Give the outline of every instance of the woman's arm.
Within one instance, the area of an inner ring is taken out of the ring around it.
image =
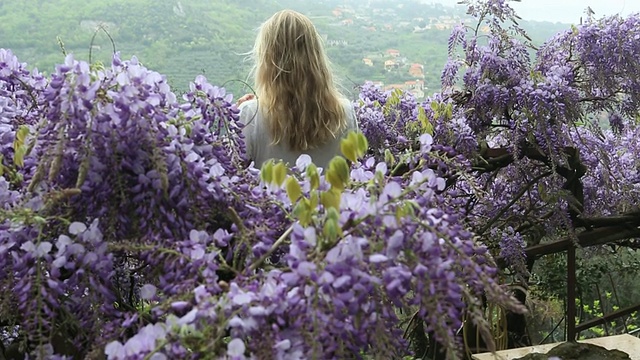
[[[345,102],[344,107],[346,118],[347,132],[351,131],[352,130],[360,130],[355,111],[353,103],[349,100],[347,99],[342,100]]]
[[[244,126],[242,131],[245,138],[246,154],[249,160],[255,160],[256,156],[255,152],[257,119],[257,102],[252,94],[248,94],[239,99],[237,103],[240,111],[239,118],[240,116],[240,121]]]
[[[245,95],[239,98],[236,103],[236,104],[239,108],[241,104],[247,101],[252,100],[256,97],[255,96],[254,94],[245,94]]]

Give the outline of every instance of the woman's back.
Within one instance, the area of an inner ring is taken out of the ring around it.
[[[285,142],[274,143],[273,139],[267,126],[269,119],[265,118],[265,114],[259,110],[259,102],[256,100],[245,101],[240,107],[240,119],[242,123],[246,125],[243,131],[247,148],[247,154],[250,159],[254,160],[256,168],[260,168],[264,162],[270,159],[281,160],[290,165],[294,165],[298,157],[302,154],[306,154],[310,156],[315,164],[320,167],[326,168],[330,160],[335,156],[340,154],[340,141],[349,131],[358,129],[357,121],[352,105],[348,99],[342,99],[341,104],[343,105],[346,116],[346,127],[332,139],[330,139],[322,145],[312,149],[304,150],[293,150]]]
[[[240,107],[240,118],[246,126],[245,133],[249,157],[259,168],[267,159],[280,159],[292,165],[301,154],[309,154],[317,166],[326,167],[331,159],[340,152],[340,140],[351,130],[357,129],[354,111],[349,101],[342,96],[336,86],[323,45],[321,37],[308,17],[295,11],[284,10],[278,12],[262,24],[253,49],[255,92],[258,99],[243,103]]]

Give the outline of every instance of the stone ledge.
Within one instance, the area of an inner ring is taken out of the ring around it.
[[[581,343],[586,343],[601,346],[609,350],[616,349],[629,354],[631,360],[640,360],[640,338],[627,334],[611,336],[606,337],[596,338],[579,341]],[[547,344],[508,350],[499,351],[494,354],[490,353],[473,354],[471,359],[478,360],[513,360],[527,355],[531,353],[545,353],[562,343],[554,343],[552,344]]]

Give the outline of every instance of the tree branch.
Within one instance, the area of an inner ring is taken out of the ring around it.
[[[597,217],[587,218],[579,217],[578,222],[588,228],[595,228],[611,226],[620,225],[636,226],[640,226],[640,214],[627,214],[623,215],[614,216],[606,217]]]
[[[510,208],[536,183],[543,178],[548,176],[553,173],[549,171],[535,177],[535,178],[528,182],[526,186],[521,189],[512,200],[487,222],[481,229],[478,233],[478,235],[482,235]]]
[[[260,266],[261,266],[264,261],[281,245],[286,241],[293,230],[293,225],[291,225],[273,244],[270,249],[252,264],[248,267],[249,272],[253,272]]]
[[[640,237],[640,227],[614,226],[600,228],[590,231],[584,231],[577,235],[577,243],[582,247],[587,247],[607,244],[621,240]],[[574,241],[575,236],[569,236],[560,240],[548,243],[541,244],[527,248],[525,251],[527,257],[536,257],[561,252],[567,250]]]

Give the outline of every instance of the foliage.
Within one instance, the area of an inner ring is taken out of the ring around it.
[[[341,358],[363,351],[386,356],[398,355],[403,347],[396,308],[415,308],[453,357],[461,345],[455,334],[465,311],[483,328],[488,328],[480,314],[480,294],[505,307],[518,308],[493,278],[495,271],[484,247],[475,243],[454,209],[441,196],[451,160],[432,150],[432,136],[423,134],[412,158],[423,158],[403,178],[390,175],[386,164],[371,157],[360,160],[368,148],[365,136],[352,134],[341,144],[345,157],[354,163],[351,170],[345,159],[337,156],[323,173],[302,157],[290,174],[282,163],[265,165],[260,175],[244,166],[244,148],[236,108],[225,93],[199,76],[181,104],[170,91],[164,77],[141,66],[135,58],[125,62],[116,57],[110,69],[92,68],[69,57],[40,88],[39,75],[27,73],[11,52],[3,50],[4,83],[13,117],[7,117],[3,169],[12,174],[10,200],[3,214],[2,286],[10,290],[5,309],[18,309],[21,316],[3,313],[3,324],[20,326],[20,343],[35,354],[96,355],[105,348],[109,359],[156,353],[172,358],[194,354],[274,356],[335,356]],[[441,164],[436,173],[429,164]]]
[[[449,45],[450,61],[443,70],[443,96],[458,104],[454,117],[463,117],[476,136],[480,148],[471,161],[484,196],[471,199],[469,220],[476,233],[483,236],[487,245],[502,256],[515,275],[512,279],[526,288],[537,258],[522,258],[523,239],[528,249],[525,255],[547,243],[590,246],[610,242],[615,252],[621,246],[637,250],[640,220],[637,212],[639,171],[636,143],[628,140],[638,136],[637,118],[639,111],[637,65],[638,43],[633,39],[639,36],[638,15],[622,18],[615,16],[601,19],[589,18],[583,24],[557,34],[536,50],[535,57],[531,57],[533,47],[527,35],[517,23],[517,16],[505,1],[490,1],[485,4],[470,1],[469,12],[479,18],[478,27],[459,27],[452,32]],[[597,272],[590,265],[608,255],[607,249],[583,248],[584,261],[578,263],[579,291],[585,290],[585,284],[597,280],[598,273],[611,271],[611,267],[601,260]],[[567,295],[557,287],[566,287],[566,266],[556,263],[562,256],[544,260],[534,277],[546,279],[544,287],[560,297]],[[486,25],[491,32],[488,38],[478,32],[480,25]]]
[[[591,230],[616,223],[596,223],[588,219],[633,211],[631,204],[637,204],[638,160],[634,143],[626,140],[638,133],[635,121],[640,105],[636,98],[640,79],[634,76],[634,56],[640,49],[628,31],[638,32],[637,17],[592,19],[583,25],[559,34],[539,48],[535,61],[530,60],[526,34],[515,22],[507,28],[501,24],[517,17],[504,1],[490,1],[488,6],[471,5],[469,10],[491,29],[491,35],[483,44],[473,28],[458,28],[451,33],[451,60],[443,70],[444,97],[458,103],[454,117],[462,117],[474,133],[480,146],[473,161],[481,187],[489,193],[471,207],[480,234],[487,234],[493,227],[503,232],[511,228],[527,238],[529,247],[545,239],[558,239],[584,228]],[[626,121],[614,131],[600,126],[599,119],[602,112],[622,114]],[[458,45],[463,53],[462,57],[455,54]]]
[[[606,336],[623,333],[637,329],[639,321],[637,312],[632,312],[630,316],[626,317],[620,321],[610,321],[604,324],[592,328],[587,331],[587,333],[580,336],[581,339]],[[611,304],[613,299],[613,292],[606,291],[598,300],[595,300],[591,303],[582,303],[578,301],[578,304],[582,313],[586,319],[591,319],[601,317],[607,314],[602,311],[615,311],[620,309],[619,306]]]
[[[255,29],[278,9],[291,8],[312,16],[321,34],[329,40],[345,40],[348,46],[329,46],[327,50],[347,92],[351,92],[352,86],[368,79],[395,83],[413,80],[405,71],[401,74],[381,72],[382,66],[379,61],[373,68],[363,66],[362,58],[374,54],[383,53],[389,48],[397,48],[410,61],[425,64],[425,80],[429,88],[436,89],[440,87],[438,75],[446,58],[447,30],[435,30],[419,33],[412,32],[416,17],[438,17],[452,11],[463,17],[463,11],[406,2],[406,11],[390,16],[372,14],[372,8],[364,8],[364,3],[355,1],[348,4],[362,14],[371,16],[370,20],[357,20],[353,26],[339,26],[341,19],[330,17],[332,9],[346,3],[288,0],[253,0],[249,3],[214,0],[188,0],[164,2],[142,0],[82,1],[58,0],[54,2],[38,0],[26,2],[7,1],[0,3],[0,37],[4,40],[0,46],[10,48],[31,66],[47,73],[53,72],[55,64],[65,61],[57,40],[62,40],[66,52],[74,54],[76,59],[110,64],[114,45],[123,57],[128,58],[135,54],[145,66],[166,75],[175,93],[188,92],[188,83],[198,75],[205,75],[213,83],[221,85],[237,96],[250,91],[239,80],[246,81],[250,67],[243,55],[250,50],[256,35]],[[540,43],[565,26],[559,24],[527,23],[523,25],[532,32],[531,36]],[[382,31],[382,25],[387,23],[395,25],[406,21],[408,26],[390,31]],[[375,32],[363,31],[362,26],[374,26],[381,29]],[[102,27],[111,35],[111,39],[103,32]]]

